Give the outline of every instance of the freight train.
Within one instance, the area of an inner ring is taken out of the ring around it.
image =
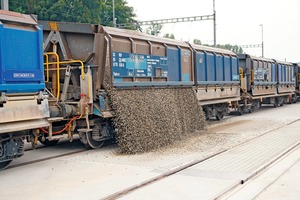
[[[0,140],[0,168],[5,168],[13,159],[23,155],[23,140],[26,139],[36,145],[38,141],[46,145],[56,144],[65,134],[72,141],[74,134],[78,134],[82,143],[88,148],[100,148],[105,141],[114,137],[115,133],[112,121],[114,114],[108,94],[111,89],[134,90],[141,88],[162,88],[166,87],[185,88],[193,88],[207,119],[214,118],[220,120],[225,115],[233,111],[240,113],[251,112],[262,104],[271,104],[278,106],[296,101],[299,88],[299,66],[288,62],[283,62],[272,59],[254,57],[249,55],[238,55],[228,50],[207,47],[149,35],[134,31],[118,29],[99,25],[42,21],[38,22],[35,17],[6,11],[0,11]]]

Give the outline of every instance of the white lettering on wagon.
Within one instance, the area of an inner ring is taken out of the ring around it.
[[[33,73],[13,73],[13,78],[35,78],[35,74]]]

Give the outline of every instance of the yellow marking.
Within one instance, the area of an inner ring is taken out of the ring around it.
[[[60,93],[60,64],[65,64],[80,63],[81,65],[81,72],[83,81],[85,79],[84,66],[83,62],[80,60],[63,61],[59,61],[59,55],[57,53],[53,52],[46,52],[48,53],[44,53],[44,55],[46,58],[46,62],[44,64],[46,67],[46,82],[50,81],[49,80],[49,65],[55,64],[56,65],[57,75],[57,94],[56,98],[59,99]],[[52,62],[49,62],[49,57],[50,55],[54,55],[56,57],[56,61]]]
[[[58,24],[55,22],[49,22],[48,24],[51,31],[58,31],[59,29]]]

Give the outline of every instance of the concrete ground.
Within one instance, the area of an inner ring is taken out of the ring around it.
[[[116,145],[110,145],[100,149],[88,151],[55,159],[51,159],[41,162],[13,168],[0,172],[0,199],[10,200],[27,199],[33,200],[38,199],[48,200],[71,199],[103,199],[110,195],[153,178],[185,164],[208,156],[223,150],[236,148],[239,143],[258,136],[276,129],[284,128],[282,133],[289,131],[288,124],[300,119],[300,103],[277,108],[267,107],[253,113],[230,119],[210,126],[211,134],[203,134],[182,144],[148,153],[135,155],[119,155]],[[167,178],[124,196],[120,199],[208,199],[219,195],[227,188],[237,184],[233,173],[225,175],[216,171],[212,174],[208,174],[199,181],[199,175],[195,169],[188,172],[183,172],[179,175]],[[267,175],[268,168],[257,176],[253,177],[257,182],[251,181],[254,185],[263,184],[263,190],[251,196],[244,196],[247,190],[240,188],[224,198],[233,199],[239,194],[246,199],[300,199],[299,188],[300,183],[299,172],[299,166],[300,154],[298,149],[289,154],[278,163],[290,163],[282,168],[281,173]],[[57,151],[44,148],[35,151],[44,151],[37,156],[48,156]],[[17,162],[25,162],[27,158],[32,158],[32,154],[28,151],[28,156],[21,159]],[[69,147],[65,145],[59,152],[73,149],[74,145]],[[272,178],[259,180],[264,174]],[[246,182],[244,189],[252,186]],[[269,170],[275,169],[274,164]]]

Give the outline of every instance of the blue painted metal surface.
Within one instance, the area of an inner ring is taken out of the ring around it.
[[[237,57],[227,56],[229,55],[220,54],[212,52],[208,52],[205,51],[201,52],[197,52],[196,55],[196,62],[197,80],[198,84],[202,84],[206,82],[210,84],[217,84],[221,85],[228,84],[238,84],[239,82],[239,76],[238,61]]]
[[[195,83],[191,81],[184,81],[180,82],[176,81],[170,81],[168,82],[115,82],[114,85],[116,87],[144,87],[155,86],[159,87],[170,86],[191,86]]]
[[[190,74],[182,74],[181,55],[181,48],[167,48],[167,56],[159,56],[139,54],[120,52],[112,52],[112,65],[113,87],[133,87],[156,86],[180,86],[193,85],[193,81],[191,81]],[[124,78],[149,78],[149,81],[125,81]],[[159,81],[151,81],[157,78],[163,79]]]
[[[216,81],[216,74],[215,63],[214,54],[210,53],[207,53],[206,56],[207,57],[206,61],[207,61],[206,65],[208,80],[206,81]]]
[[[231,61],[232,63],[231,59],[232,61],[231,57],[227,56],[224,56],[224,80],[231,80],[232,76],[232,72],[231,68],[226,70],[227,67],[228,69],[228,66],[231,66]]]
[[[113,52],[112,57],[113,62],[112,63],[112,67],[113,77],[119,78],[122,77],[154,77],[156,76],[155,71],[157,69],[161,69],[161,76],[164,77],[168,77],[168,61],[167,57],[158,56],[154,56],[138,54],[119,52]],[[119,81],[121,80],[120,78]]]
[[[168,68],[169,74],[169,81],[180,81],[181,79],[181,65],[180,60],[181,54],[180,49],[174,49],[168,48],[167,51],[168,62],[169,70]]]
[[[197,53],[196,56],[196,61],[197,75],[197,79],[198,83],[200,81],[206,81],[207,79],[207,74],[205,64],[206,62],[206,58],[204,53]]]
[[[272,70],[271,74],[272,72],[272,77],[271,81],[274,82],[278,81],[277,80],[277,75],[276,77],[277,71],[276,65],[274,62],[272,65]]]
[[[278,83],[281,84],[295,84],[294,70],[293,67],[292,63],[278,63],[278,61],[277,60],[278,74]]]
[[[228,67],[228,69],[231,73],[232,77],[231,78],[232,81],[239,81],[239,61],[237,57],[231,57],[231,67]]]
[[[42,29],[36,26],[36,30],[26,29],[17,26],[11,27],[6,27],[5,24],[0,24],[0,91],[8,93],[29,92],[37,92],[44,89],[45,86],[44,81],[43,59],[42,40]]]

